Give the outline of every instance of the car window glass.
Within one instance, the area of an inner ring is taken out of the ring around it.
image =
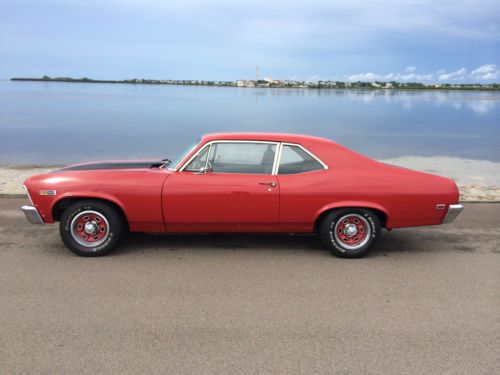
[[[239,173],[262,174],[271,174],[272,172],[276,150],[276,144],[261,143],[229,142],[221,142],[213,144],[209,159],[209,163],[214,172],[225,173]]]
[[[191,171],[191,172],[195,171],[199,171],[206,166],[206,163],[209,150],[208,146],[203,149],[201,153],[192,160],[185,169],[187,171]]]
[[[322,170],[323,168],[322,164],[317,161],[314,157],[300,147],[291,145],[283,145],[281,153],[280,163],[279,165],[278,174],[290,174],[307,172],[311,171]]]

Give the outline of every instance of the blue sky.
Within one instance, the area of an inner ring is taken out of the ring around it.
[[[294,1],[180,0],[66,0],[0,0],[0,79],[15,76],[63,76],[120,79],[135,78],[218,79],[227,80],[254,78],[256,64],[260,65],[261,75],[281,79],[322,80],[388,80],[434,82],[500,82],[500,1],[443,0],[347,1],[325,0]]]

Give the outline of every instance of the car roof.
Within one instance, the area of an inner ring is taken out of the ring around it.
[[[263,141],[286,142],[294,143],[309,142],[333,142],[327,139],[313,136],[299,134],[277,133],[253,132],[228,132],[226,133],[213,133],[207,134],[202,137],[203,143],[215,140],[250,140]]]
[[[311,153],[325,164],[329,166],[334,164],[337,165],[366,165],[371,159],[340,145],[335,142],[325,138],[299,134],[279,133],[253,132],[221,132],[203,135],[201,140],[197,147],[195,147],[189,155],[187,155],[179,165],[183,165],[188,160],[205,145],[209,142],[221,140],[266,141],[274,142],[295,143],[304,147]]]

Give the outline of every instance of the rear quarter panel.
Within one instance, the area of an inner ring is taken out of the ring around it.
[[[385,213],[387,219],[386,228],[392,228],[440,224],[447,210],[436,210],[436,204],[455,204],[458,200],[458,191],[454,182],[445,178],[384,165],[367,160],[366,164],[351,168],[344,168],[340,166],[331,166],[328,170],[291,175],[278,175],[281,190],[280,203],[280,226],[282,230],[311,232],[315,221],[323,212],[336,208],[345,207],[365,207],[375,209]]]

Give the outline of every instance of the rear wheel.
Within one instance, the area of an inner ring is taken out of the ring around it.
[[[111,206],[103,202],[92,200],[85,200],[76,202],[65,210],[61,216],[60,227],[60,235],[65,245],[73,252],[81,256],[100,256],[109,253],[117,244],[123,232],[123,220],[117,211]]]
[[[369,252],[380,236],[381,228],[379,217],[373,211],[366,209],[350,208],[333,210],[321,223],[320,232],[321,239],[325,246],[329,248],[333,255],[345,258],[355,258],[365,256]]]

